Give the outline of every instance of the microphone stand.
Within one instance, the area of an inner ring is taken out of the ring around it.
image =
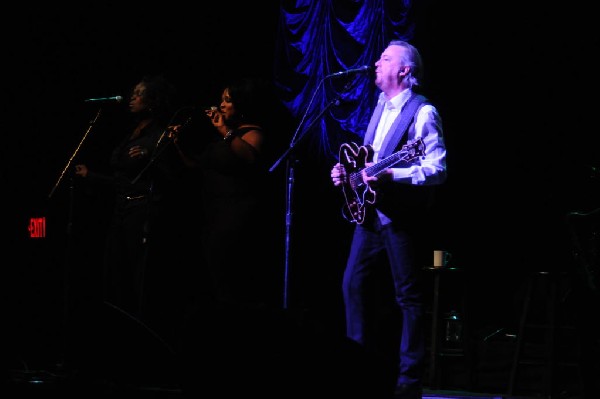
[[[62,171],[57,181],[52,189],[49,194],[48,198],[51,198],[59,185],[65,174],[70,167],[73,160],[78,153],[80,149],[99,117],[102,109],[100,108],[94,118],[90,123],[84,135]]]
[[[286,172],[285,176],[286,182],[286,194],[285,199],[286,203],[285,216],[285,241],[283,288],[283,308],[287,310],[289,305],[289,277],[290,265],[291,243],[291,237],[293,210],[292,209],[295,177],[294,176],[294,169],[297,159],[291,157],[297,144],[323,115],[326,111],[334,105],[339,106],[342,94],[349,89],[349,83],[346,84],[341,92],[321,110],[317,116],[309,123],[304,131],[297,137],[299,131],[309,110],[315,95],[319,88],[329,76],[326,76],[318,85],[300,123],[299,124],[287,150],[279,157],[269,170],[269,172],[273,172],[283,160],[286,160]]]
[[[64,369],[66,360],[67,342],[66,336],[69,317],[69,283],[68,285],[71,259],[74,204],[74,181],[71,175],[69,187],[69,202],[67,220],[65,257],[63,273],[63,302],[62,329],[61,358],[57,364],[58,369]],[[82,138],[75,149],[72,155],[71,155],[48,196],[49,200],[53,196],[70,167],[73,161],[101,114],[102,109],[100,107],[95,116],[90,122]]]
[[[160,137],[156,145],[156,150],[148,162],[135,178],[133,179],[131,183],[134,184],[137,182],[146,171],[166,149],[174,140],[170,140],[165,146],[159,147],[164,138],[169,136],[168,131],[168,126],[171,126],[174,121],[181,111],[188,109],[194,109],[190,106],[179,108],[172,117],[167,125],[167,127]],[[192,119],[192,116],[190,116],[181,124],[181,128],[182,128],[189,124]]]

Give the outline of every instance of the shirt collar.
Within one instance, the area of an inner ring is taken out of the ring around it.
[[[401,109],[412,95],[412,89],[406,89],[398,94],[394,97],[387,101],[383,92],[381,92],[379,98],[378,103],[384,103],[387,109]]]

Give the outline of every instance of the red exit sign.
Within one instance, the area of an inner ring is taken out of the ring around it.
[[[46,237],[46,217],[34,217],[30,218],[28,229],[30,238],[42,238]]]

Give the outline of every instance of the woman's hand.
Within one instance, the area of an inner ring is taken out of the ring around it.
[[[182,125],[180,124],[178,125],[169,125],[166,130],[167,134],[167,137],[173,140],[174,144],[178,144],[179,139],[179,135],[182,129]]]
[[[82,164],[80,164],[75,166],[75,174],[78,176],[82,177],[86,177],[88,173],[88,169],[86,165]]]
[[[223,115],[215,105],[209,109],[205,111],[206,115],[210,118],[212,125],[218,130],[221,135],[225,136],[228,129],[225,123]]]
[[[132,158],[139,158],[147,156],[149,154],[148,150],[144,147],[138,145],[130,147],[129,150],[129,156]]]

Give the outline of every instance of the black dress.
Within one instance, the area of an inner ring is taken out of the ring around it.
[[[264,255],[269,243],[263,227],[268,219],[264,219],[268,206],[266,195],[267,169],[263,161],[260,157],[251,164],[241,159],[232,152],[229,141],[218,138],[206,146],[199,158],[202,176],[201,189],[203,210],[202,247],[203,260],[211,279],[210,289],[212,298],[221,304],[254,304],[262,300],[265,266]],[[233,134],[239,137],[251,130],[258,130],[254,127],[237,129]]]
[[[91,180],[102,180],[114,188],[114,207],[109,223],[104,258],[103,283],[103,300],[127,312],[137,318],[142,319],[142,314],[145,296],[144,290],[147,266],[150,259],[149,255],[153,247],[153,241],[159,241],[155,237],[161,232],[154,228],[160,217],[161,206],[175,181],[178,165],[176,156],[168,140],[160,140],[167,125],[154,121],[143,128],[139,135],[134,138],[127,137],[113,151],[109,162],[113,172],[112,176],[107,176],[90,172],[88,176]],[[129,149],[134,146],[140,146],[146,149],[147,156],[130,158]]]

